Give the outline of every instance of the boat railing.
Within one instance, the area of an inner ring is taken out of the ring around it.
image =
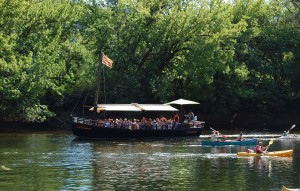
[[[100,126],[114,128],[121,128],[115,123],[107,122],[102,122],[102,123],[97,120],[83,118],[77,117],[73,117],[73,122],[77,123],[78,124],[83,124],[87,125]],[[205,122],[203,121],[196,121],[192,123],[182,122],[184,123],[179,123],[178,126],[174,127],[177,129],[186,128],[203,128],[205,124]],[[172,124],[166,124],[160,127],[157,123],[152,123],[151,126],[139,124],[141,130],[142,129],[154,129],[158,130],[165,129],[172,129],[174,128]],[[129,130],[132,124],[128,124],[123,124],[122,127]]]
[[[96,125],[97,124],[97,120],[88,119],[84,118],[78,118],[80,117],[76,118],[76,122],[74,118],[74,122],[83,124],[92,125]]]

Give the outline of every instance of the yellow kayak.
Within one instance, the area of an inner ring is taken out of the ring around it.
[[[300,191],[300,189],[292,189],[286,188],[284,185],[281,190],[282,191]]]
[[[268,152],[264,154],[253,153],[243,152],[238,152],[237,155],[240,156],[271,156],[286,157],[292,157],[293,151],[294,150],[281,150],[283,151],[278,151]]]

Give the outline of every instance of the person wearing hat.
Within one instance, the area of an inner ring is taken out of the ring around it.
[[[255,148],[254,147],[254,152],[260,154],[261,154],[265,153],[267,148],[268,148],[268,146],[264,147],[262,142],[259,142],[258,146],[257,144]]]

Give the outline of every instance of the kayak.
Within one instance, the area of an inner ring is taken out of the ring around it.
[[[281,150],[283,151],[278,151],[268,152],[265,154],[252,153],[244,152],[238,152],[237,155],[240,156],[271,156],[286,157],[291,157],[293,153],[293,150]]]
[[[256,139],[250,139],[241,141],[234,140],[218,141],[211,141],[209,140],[201,141],[202,146],[203,145],[255,145],[257,141]]]
[[[287,135],[289,136],[284,136],[278,137],[281,139],[299,139],[300,137],[295,135]]]
[[[281,190],[282,191],[300,191],[300,188],[296,189],[292,189],[286,188],[284,185]]]

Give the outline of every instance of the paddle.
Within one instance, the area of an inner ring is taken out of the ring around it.
[[[271,139],[269,142],[269,143],[265,151],[266,153],[270,145],[272,145],[274,141],[274,139]]]
[[[292,126],[287,132],[288,135],[289,131],[293,129],[293,127],[294,129],[296,125],[295,124],[293,125]]]
[[[219,131],[217,131],[211,127],[209,128],[213,131],[219,132],[217,133],[220,135],[225,139],[227,139],[227,135],[226,137],[223,133],[222,135]]]

